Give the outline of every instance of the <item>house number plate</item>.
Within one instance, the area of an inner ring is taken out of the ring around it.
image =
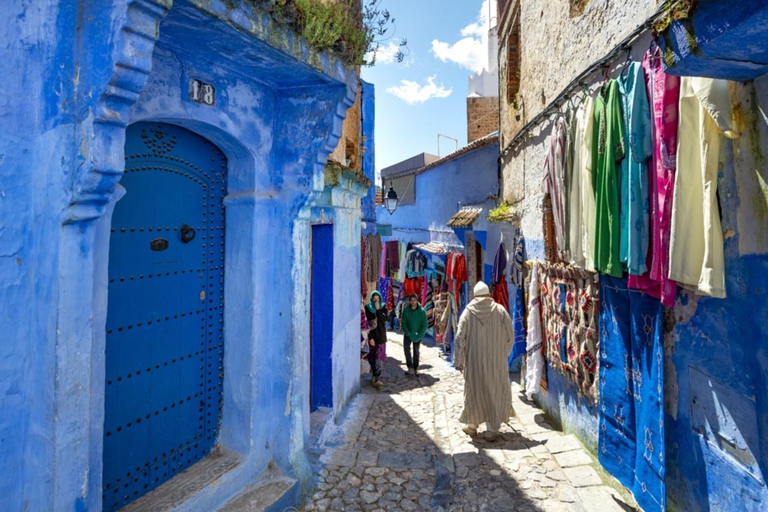
[[[212,85],[196,79],[191,79],[189,87],[189,96],[191,101],[211,106],[215,104],[215,89]]]

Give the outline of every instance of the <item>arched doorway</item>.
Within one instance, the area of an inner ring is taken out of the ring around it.
[[[106,361],[103,492],[105,512],[113,511],[143,495],[209,454],[217,439],[221,419],[224,339],[224,215],[223,198],[226,193],[227,159],[218,148],[204,138],[177,126],[160,123],[137,123],[127,128],[125,148],[126,167],[121,182],[127,193],[115,206],[110,237]]]

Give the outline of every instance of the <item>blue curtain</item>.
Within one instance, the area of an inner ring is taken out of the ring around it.
[[[666,507],[663,389],[663,309],[659,300],[627,288],[627,280],[604,275],[600,275],[600,425],[598,452],[601,464],[624,485],[632,491],[639,505],[646,511],[664,511]]]

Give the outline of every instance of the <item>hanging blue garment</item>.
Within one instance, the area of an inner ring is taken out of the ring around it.
[[[504,242],[500,240],[495,257],[492,272],[491,284],[495,285],[501,281],[506,273],[507,261],[506,249]]]
[[[513,368],[515,359],[526,353],[526,341],[527,335],[525,325],[524,294],[523,271],[523,266],[525,259],[525,245],[522,233],[518,228],[516,233],[515,250],[512,264],[511,275],[512,284],[515,288],[514,297],[514,302],[512,306],[512,318],[514,331],[515,335],[512,349],[508,359],[509,369]]]
[[[604,468],[632,491],[637,502],[645,512],[666,510],[663,386],[663,308],[659,300],[627,287],[626,279],[600,275],[600,366],[599,370],[600,396],[598,455]]]

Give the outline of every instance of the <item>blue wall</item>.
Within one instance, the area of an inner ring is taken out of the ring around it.
[[[416,176],[415,181],[415,204],[399,205],[392,216],[383,208],[378,208],[378,222],[393,225],[392,237],[386,238],[409,242],[440,242],[457,246],[463,245],[463,238],[459,238],[447,224],[460,207],[460,203],[469,203],[485,209],[473,226],[474,230],[488,233],[485,245],[484,260],[492,265],[500,234],[501,226],[489,223],[486,218],[489,209],[495,207],[495,199],[489,197],[498,194],[498,145],[495,141],[487,146],[470,151],[456,158],[437,165]]]
[[[6,78],[0,110],[4,129],[0,132],[0,306],[0,446],[0,510],[100,510],[104,392],[104,327],[106,318],[109,233],[112,208],[125,191],[120,187],[125,127],[134,121],[157,120],[180,125],[214,142],[229,160],[226,206],[226,249],[224,414],[219,444],[244,462],[187,501],[176,510],[214,510],[270,467],[309,484],[309,469],[305,445],[308,434],[309,390],[309,216],[302,213],[324,189],[324,165],[339,140],[343,120],[356,92],[356,71],[329,55],[313,52],[293,33],[244,1],[227,2],[150,0],[87,2],[41,0],[31,7],[24,0],[8,0],[0,26],[0,70]],[[189,102],[187,88],[192,77],[216,86],[215,106]],[[359,224],[351,223],[342,250],[359,258]],[[361,191],[352,190],[346,209],[358,212]],[[349,317],[357,316],[357,304],[346,312]]]
[[[364,176],[373,184],[369,189],[366,196],[362,200],[362,212],[363,222],[367,225],[363,230],[363,234],[376,233],[376,205],[375,198],[376,194],[375,163],[375,86],[362,80],[362,121],[363,151],[362,168]]]
[[[727,143],[718,185],[725,244],[727,299],[716,299],[696,296],[686,291],[680,291],[674,309],[665,311],[665,394],[668,510],[690,512],[763,511],[768,500],[765,478],[768,469],[768,299],[768,186],[768,124],[760,113],[768,107],[768,77],[752,83],[732,86],[734,111],[742,136],[732,144]],[[548,390],[536,395],[537,401],[570,432],[574,433],[592,450],[596,450],[598,430],[597,409],[579,398],[573,385],[548,367]],[[543,258],[542,240],[526,240],[529,258]]]
[[[666,73],[683,76],[703,76],[740,81],[752,80],[768,72],[768,7],[763,0],[698,0],[692,19],[673,22],[668,30],[662,34],[659,42],[665,57]]]

